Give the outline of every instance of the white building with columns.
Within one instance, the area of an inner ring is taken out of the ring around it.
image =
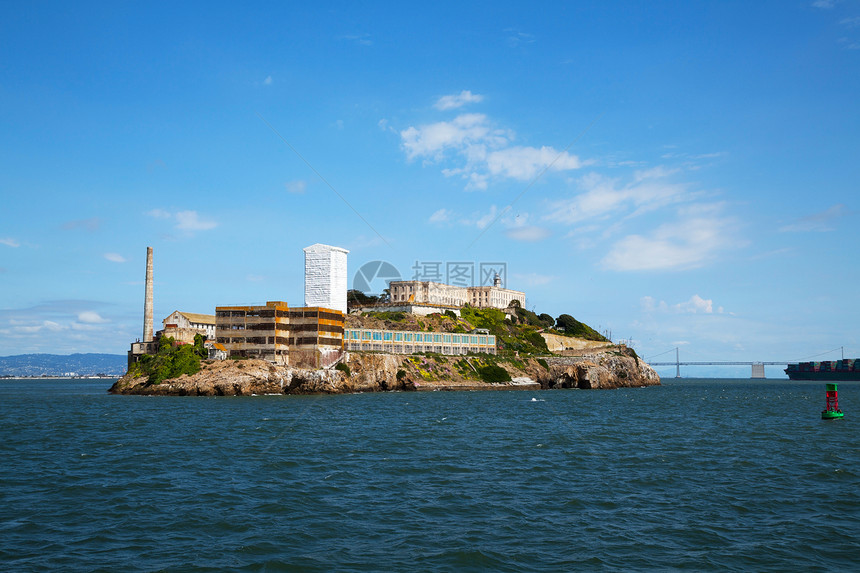
[[[392,304],[406,303],[461,307],[468,303],[473,307],[482,308],[494,308],[503,309],[509,307],[512,301],[517,300],[521,307],[525,308],[525,292],[502,288],[500,276],[496,275],[493,286],[473,286],[465,287],[427,281],[391,281],[389,285],[390,299]]]

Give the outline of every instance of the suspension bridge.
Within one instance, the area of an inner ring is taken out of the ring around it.
[[[680,361],[679,348],[676,347],[656,355],[651,358],[655,358],[669,353],[673,351],[677,354],[675,361],[669,362],[653,362],[646,360],[651,367],[660,366],[676,366],[676,379],[681,377],[680,366],[751,366],[751,378],[765,378],[765,372],[764,367],[768,365],[782,365],[786,366],[791,363],[795,363],[804,361],[840,350],[842,351],[842,357],[844,360],[844,347],[842,347],[801,360],[769,361]]]

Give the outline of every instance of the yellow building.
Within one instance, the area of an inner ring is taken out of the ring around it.
[[[340,311],[319,307],[304,307],[290,308],[286,302],[270,301],[264,306],[216,306],[216,341],[224,347],[229,358],[258,358],[278,364],[317,368],[329,366],[338,360],[343,352],[344,314]]]

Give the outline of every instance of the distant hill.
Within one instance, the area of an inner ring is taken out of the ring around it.
[[[125,373],[127,366],[127,356],[123,355],[88,353],[79,354],[66,355],[42,354],[29,354],[0,357],[0,376],[11,377],[76,375],[81,376],[92,376],[102,374],[110,376],[119,376]]]

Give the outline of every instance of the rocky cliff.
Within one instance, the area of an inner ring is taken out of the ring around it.
[[[148,384],[146,378],[135,378],[127,374],[113,385],[109,392],[121,394],[221,396],[234,395],[343,393],[403,390],[472,390],[576,388],[583,389],[602,389],[659,385],[661,380],[654,370],[623,346],[615,346],[582,356],[554,356],[543,358],[501,358],[486,356],[410,356],[375,353],[349,353],[346,363],[350,372],[334,369],[313,370],[278,366],[259,360],[244,360],[206,361],[198,373],[164,381],[158,384]],[[481,368],[491,364],[504,368],[512,378],[509,382],[489,383],[482,380]]]

